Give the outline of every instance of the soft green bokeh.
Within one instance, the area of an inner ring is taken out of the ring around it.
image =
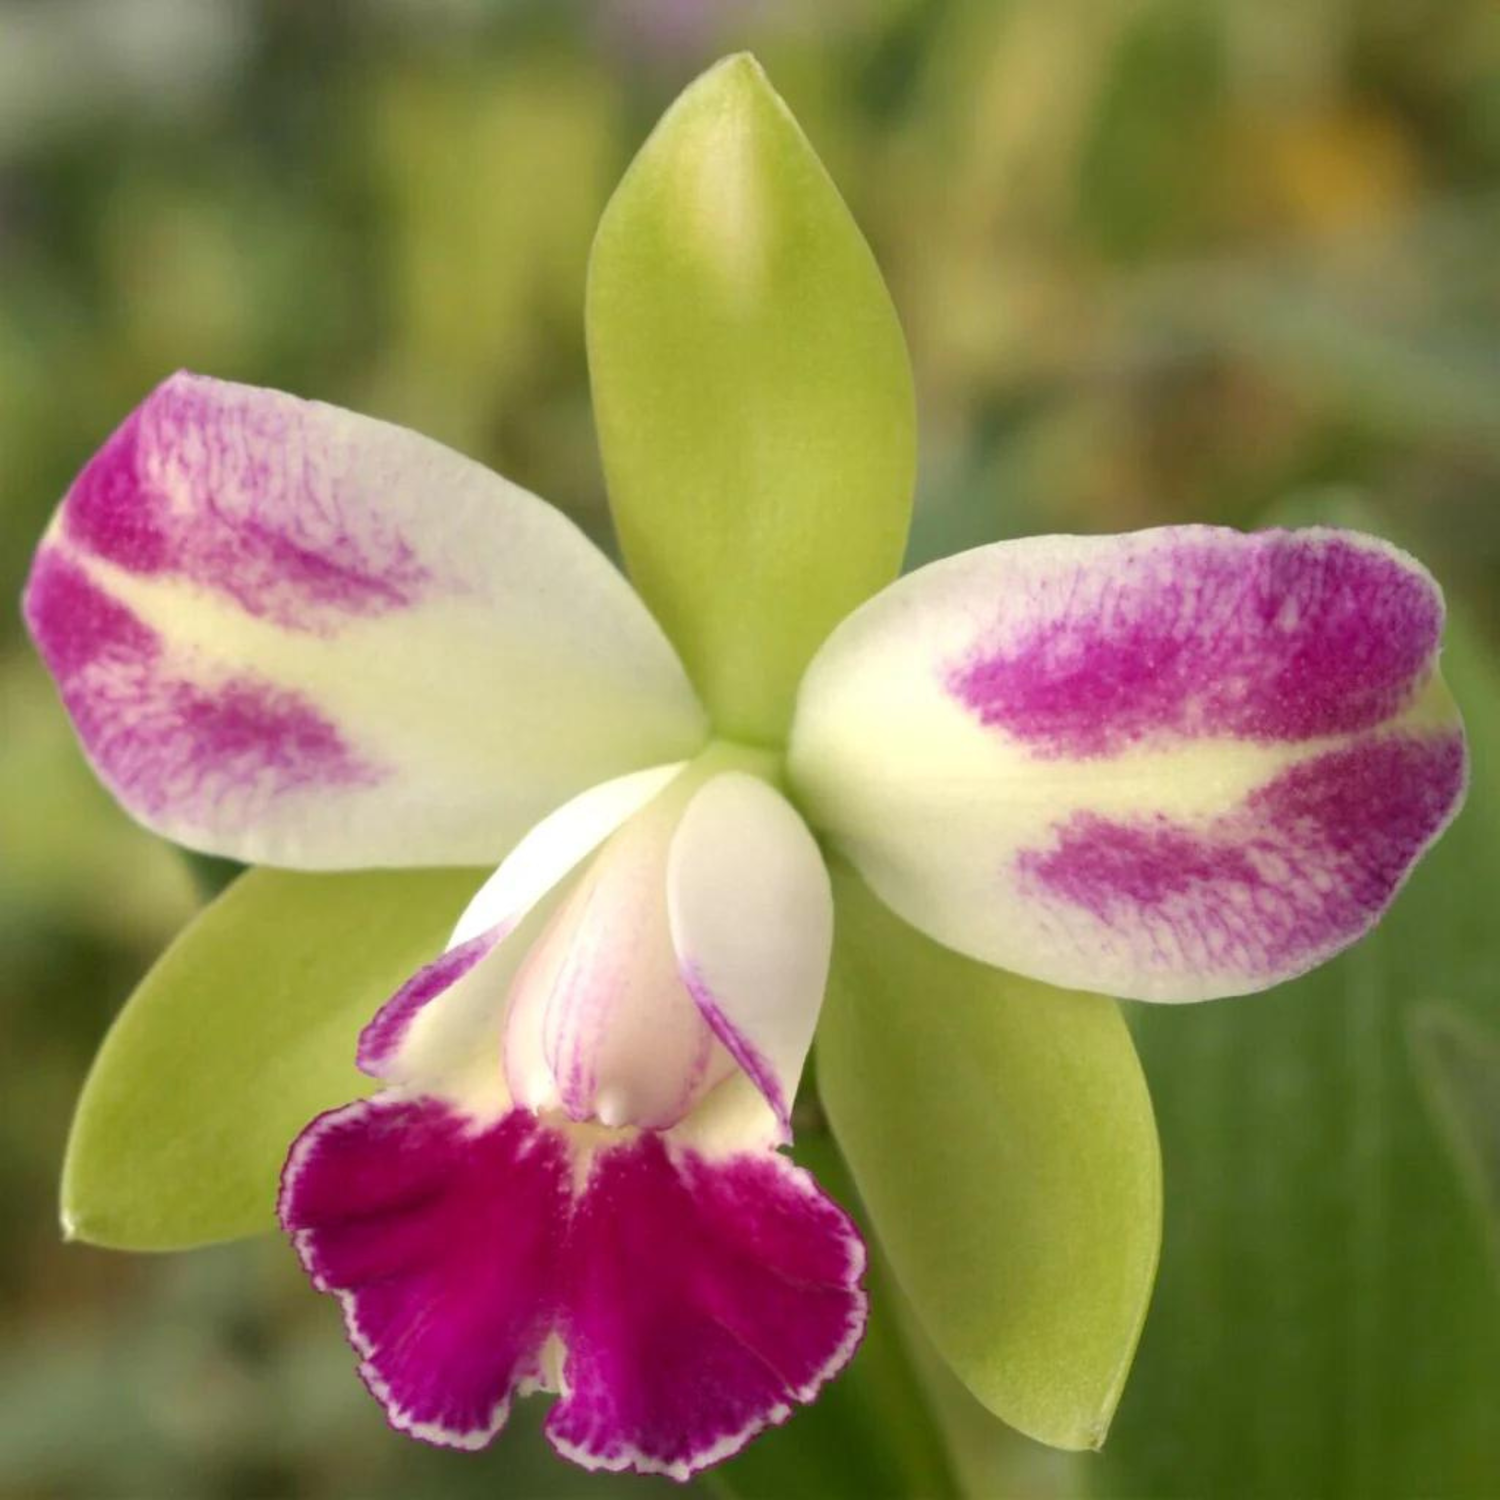
[[[100,1246],[139,1250],[182,1249],[274,1229],[277,1181],[291,1141],[316,1114],[369,1092],[373,1084],[353,1066],[360,1028],[408,975],[437,954],[484,873],[464,870],[316,875],[255,869],[241,877],[183,932],[130,998],[104,1042],[77,1107],[64,1170],[61,1213],[69,1236]]]
[[[1157,1263],[1161,1205],[1160,1165],[1151,1105],[1131,1041],[1116,1003],[1005,975],[938,946],[888,912],[852,872],[836,872],[837,928],[834,967],[818,1041],[818,1071],[824,1103],[882,1246],[926,1333],[971,1391],[991,1410],[1027,1435],[1066,1449],[1101,1446],[1120,1396],[1145,1316]]]
[[[913,394],[901,330],[868,246],[796,122],[753,59],[740,55],[718,65],[676,100],[627,173],[600,223],[590,262],[587,307],[588,350],[595,412],[614,518],[632,578],[680,650],[721,734],[765,744],[782,738],[802,668],[835,623],[898,572],[910,514],[915,458]]]
[[[1435,1003],[1410,1014],[1407,1032],[1419,1075],[1435,1119],[1452,1152],[1455,1166],[1500,1262],[1500,1036],[1449,1006]]]

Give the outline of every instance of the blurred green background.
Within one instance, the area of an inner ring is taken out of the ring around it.
[[[1491,664],[1500,618],[1500,8],[1488,0],[503,0],[0,0],[0,594],[14,600],[51,507],[100,440],[155,382],[179,366],[312,395],[415,426],[488,462],[608,537],[583,355],[582,282],[593,223],[628,157],[678,88],[718,53],[752,46],[796,111],[875,246],[908,333],[921,404],[922,469],[912,562],[1015,532],[1116,530],[1189,518],[1252,525],[1271,514],[1349,517],[1413,546],[1445,582],[1459,620],[1451,670],[1475,734],[1476,782],[1466,820],[1411,885],[1386,933],[1316,978],[1257,1001],[1139,1020],[1167,1155],[1167,1237],[1156,1312],[1104,1458],[1061,1460],[999,1430],[912,1347],[955,1459],[955,1475],[916,1479],[852,1402],[789,1428],[711,1487],[735,1495],[908,1494],[958,1483],[977,1496],[1500,1495],[1500,1302],[1494,1218],[1500,1199],[1500,701]],[[278,1243],[136,1260],[59,1244],[54,1191],[72,1101],[110,1015],[215,877],[132,827],[92,783],[11,608],[0,628],[0,1492],[17,1497],[652,1495],[650,1481],[590,1479],[545,1457],[530,1413],[485,1457],[434,1454],[390,1435],[354,1378],[332,1307],[311,1296]]]

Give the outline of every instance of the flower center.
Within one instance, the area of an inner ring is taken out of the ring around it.
[[[608,1130],[630,1127],[662,1131],[676,1123],[739,1066],[701,1013],[674,950],[667,905],[667,858],[679,821],[697,792],[716,776],[732,770],[772,782],[780,773],[779,753],[716,740],[603,844],[526,956],[511,986],[504,1049],[507,1084],[514,1100],[535,1113]]]

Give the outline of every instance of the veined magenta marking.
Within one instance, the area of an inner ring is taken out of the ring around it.
[[[1052,576],[1018,566],[1013,577],[996,578],[998,625],[982,633],[967,657],[946,673],[949,691],[984,724],[1023,742],[1039,756],[1084,758],[1112,755],[1153,737],[1227,736],[1260,742],[1297,741],[1364,730],[1385,722],[1409,704],[1426,681],[1439,644],[1443,618],[1442,599],[1429,579],[1381,549],[1338,535],[1273,531],[1260,534],[1167,535],[1147,542],[1122,537],[1113,547]]]
[[[184,676],[159,637],[58,549],[46,546],[39,553],[25,594],[24,613],[39,650],[54,676],[89,760],[128,806],[149,818],[170,814],[179,826],[224,826],[226,819],[249,821],[280,795],[306,787],[334,788],[378,784],[384,773],[354,754],[334,726],[298,694],[244,673],[212,684]]]
[[[1163,817],[1118,821],[1080,812],[1059,826],[1052,849],[1023,851],[1015,862],[1024,887],[1040,897],[1085,911],[1107,928],[1158,943],[1163,935],[1215,971],[1261,975],[1304,968],[1366,931],[1389,904],[1407,873],[1458,808],[1465,787],[1467,760],[1462,734],[1387,735],[1317,757],[1284,772],[1231,811],[1197,828]]]
[[[64,687],[96,664],[112,662],[125,666],[154,662],[161,650],[159,638],[128,608],[99,589],[80,568],[55,547],[44,544],[36,556],[22,606],[27,626],[52,676]]]
[[[592,881],[555,914],[520,966],[510,991],[504,1061],[513,1098],[535,1108],[559,1108],[572,1120],[666,1130],[735,1068],[680,979],[673,962],[664,906],[652,902],[648,886],[607,875]]]
[[[69,491],[63,517],[69,538],[84,548],[134,573],[153,574],[170,566],[168,540],[159,515],[164,497],[144,492],[140,436],[142,414],[153,398],[130,414],[86,465]]]
[[[62,511],[67,536],[77,547],[136,574],[172,576],[231,599],[246,612],[295,630],[328,631],[341,616],[368,616],[408,608],[432,580],[412,545],[354,486],[321,428],[328,420],[314,405],[277,392],[255,391],[182,373],[160,385],[105,443],[73,484]]]

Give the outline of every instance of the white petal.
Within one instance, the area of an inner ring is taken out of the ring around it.
[[[790,1140],[790,1111],[821,1006],[832,946],[833,906],[828,875],[815,840],[791,805],[763,780],[732,771],[712,778],[692,799],[673,838],[667,870],[667,889],[673,942],[683,979],[709,1024],[776,1114],[783,1139]]]
[[[39,554],[26,597],[26,616],[96,771],[127,808],[148,826],[192,847],[251,861],[306,868],[494,862],[546,810],[606,777],[692,753],[706,735],[704,719],[670,645],[620,575],[563,515],[464,457],[401,428],[279,393],[179,374],[152,393],[77,478]]]
[[[831,835],[892,909],[939,941],[977,958],[1057,985],[1154,1000],[1198,999],[1262,989],[1320,963],[1367,931],[1461,802],[1467,769],[1461,721],[1435,670],[1444,614],[1440,591],[1419,564],[1381,540],[1325,530],[1246,534],[1187,526],[1112,538],[1043,538],[982,548],[919,570],[857,610],[825,643],[803,682],[789,753],[789,777],[815,826]]]

